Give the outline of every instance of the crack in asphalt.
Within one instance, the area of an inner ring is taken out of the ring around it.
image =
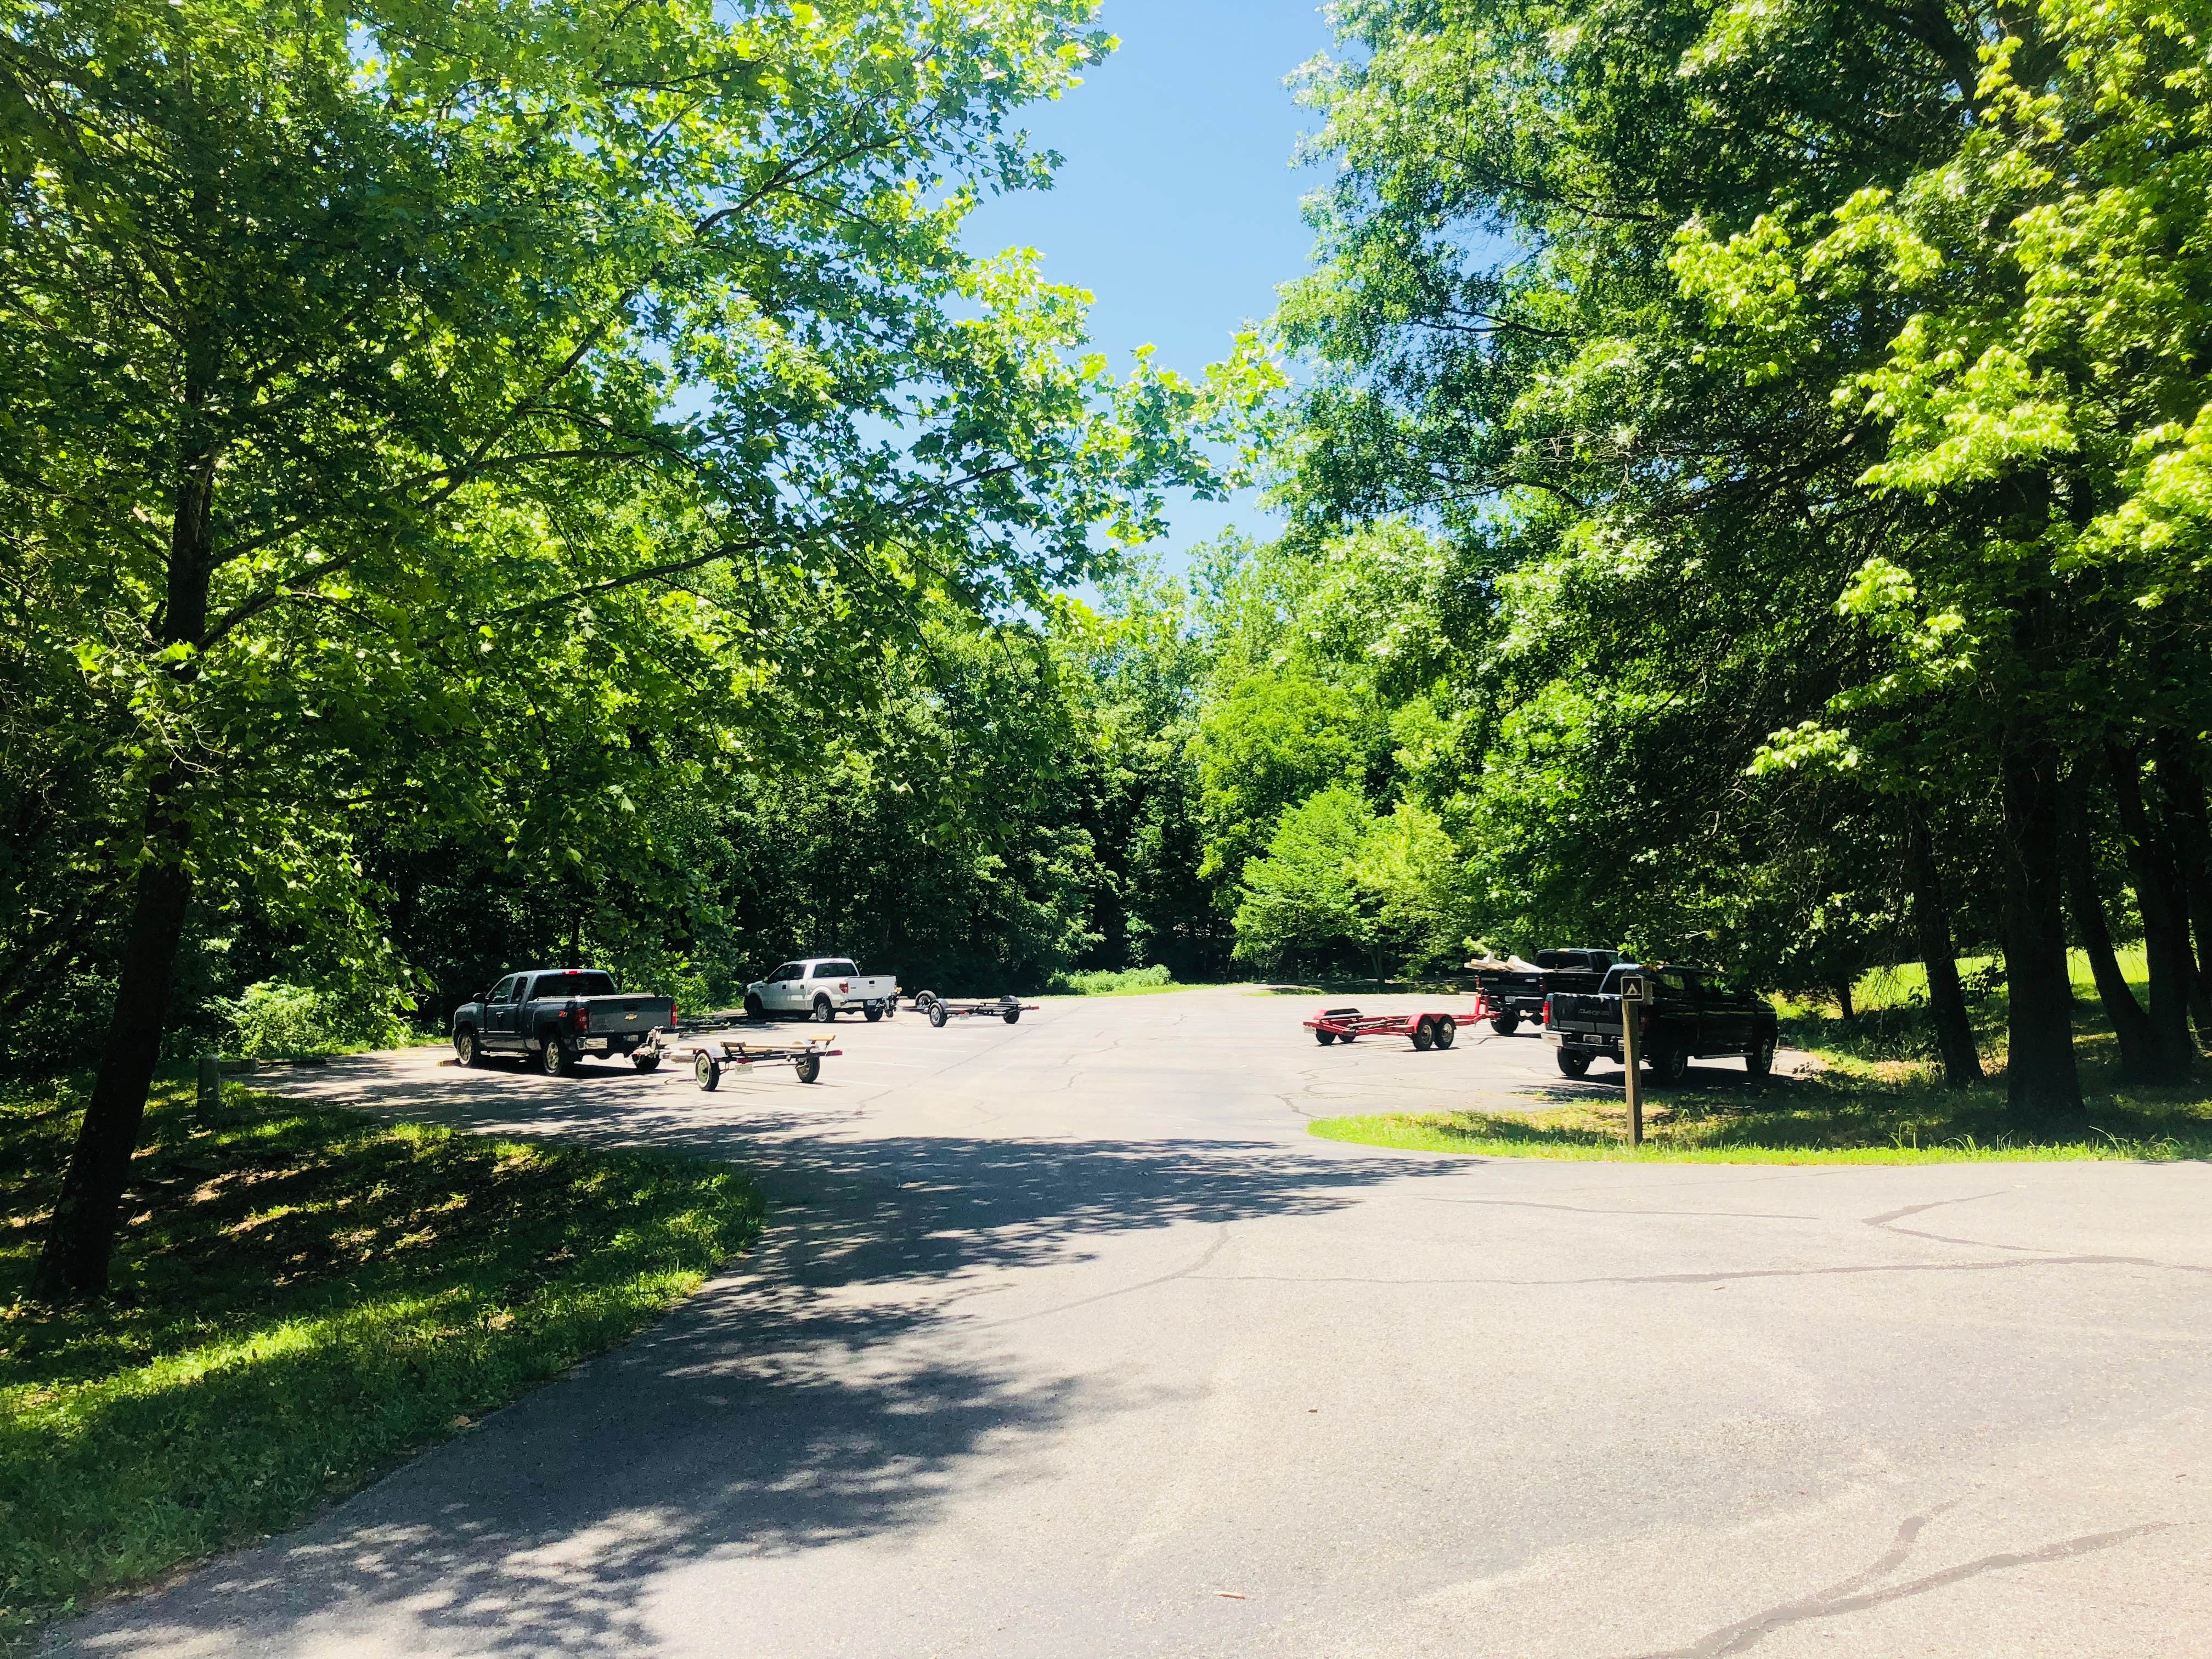
[[[1290,1283],[1342,1283],[1405,1285],[1462,1285],[1528,1287],[1625,1285],[1701,1284],[1733,1280],[1893,1273],[1984,1272],[2049,1267],[2122,1266],[2196,1273],[2212,1273],[2212,1267],[2119,1255],[2048,1255],[1976,1262],[1859,1264],[1797,1268],[1748,1269],[1634,1276],[1613,1275],[1561,1279],[1522,1279],[1478,1276],[1400,1278],[1352,1275],[1209,1275],[1216,1279]]]
[[[1576,1206],[1541,1201],[1443,1197],[1424,1194],[1415,1195],[1420,1201],[1454,1205],[1528,1208],[1567,1212],[1571,1213],[1614,1216],[1685,1217],[1693,1218],[1770,1218],[1821,1222],[1829,1218],[1821,1216],[1789,1212],[1694,1212],[1669,1209],[1635,1209]]]
[[[1937,1590],[1990,1572],[2058,1561],[2106,1549],[2132,1539],[2185,1523],[2151,1522],[2106,1532],[2083,1534],[2030,1550],[1993,1553],[1879,1590],[1861,1589],[1905,1564],[1922,1529],[1957,1500],[1901,1522],[1891,1547],[1869,1567],[1826,1590],[1765,1610],[1711,1632],[1686,1646],[1642,1653],[1632,1659],[1719,1659],[1749,1650],[1774,1632],[1794,1625],[1839,1617]]]
[[[1182,1268],[1133,1284],[1042,1309],[982,1322],[981,1328],[995,1329],[1080,1308],[1200,1274],[1199,1271],[1210,1263],[1229,1241],[1231,1229],[1224,1224],[1216,1237],[1197,1259]]]

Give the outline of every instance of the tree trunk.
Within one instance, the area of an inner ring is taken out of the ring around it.
[[[31,1284],[32,1297],[50,1303],[103,1293],[108,1286],[113,1237],[159,1051],[173,969],[193,884],[176,823],[166,821],[172,790],[161,792],[149,814],[149,854],[138,874],[118,981],[97,1075]]]
[[[2132,751],[2108,743],[2106,754],[2121,832],[2142,921],[2148,968],[2148,1023],[2154,1045],[2148,1081],[2185,1082],[2193,1073],[2197,1051],[2191,1034],[2189,1001],[2197,969],[2190,949],[2185,890],[2171,844],[2155,830],[2141,791],[2141,759]]]
[[[2163,1055],[2151,1020],[2136,1000],[2118,964],[2097,882],[2094,855],[2078,779],[2069,783],[2063,844],[2067,894],[2075,933],[2084,949],[2100,1000],[2113,1026],[2123,1074],[2134,1082],[2160,1080]]]
[[[1928,822],[1917,803],[1907,804],[1907,854],[1915,933],[1928,980],[1930,1011],[1948,1087],[1965,1088],[1983,1079],[1983,1070],[1956,964],[1955,949]]]
[[[2212,828],[2208,820],[2202,772],[2197,763],[2195,741],[2171,730],[2161,730],[2155,739],[2154,757],[2168,843],[2176,859],[2185,912],[2195,939],[2187,996],[2198,1037],[2212,1045]]]
[[[2060,847],[2061,805],[2057,759],[2046,732],[2033,727],[2008,733],[2001,757],[2006,872],[2003,917],[2009,1002],[2007,1081],[2008,1105],[2026,1116],[2079,1119],[2086,1113],[2073,1047],[2072,993],[2065,936]]]
[[[119,1208],[158,1057],[174,963],[193,887],[188,786],[181,769],[158,777],[149,788],[143,851],[134,881],[131,914],[106,1040],[94,1085],[32,1280],[32,1295],[50,1302],[105,1292]],[[214,487],[218,445],[204,416],[217,371],[217,341],[203,323],[190,330],[185,349],[185,386],[166,591],[151,632],[161,647],[185,644],[196,648],[174,671],[182,680],[197,674],[197,648],[205,639],[214,557]]]
[[[1833,988],[1842,1020],[1849,1021],[1855,1018],[1852,982],[1849,979],[1838,981]]]

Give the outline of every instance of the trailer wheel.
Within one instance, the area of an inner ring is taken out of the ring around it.
[[[878,1023],[884,1016],[884,1011],[880,1004],[870,1003],[864,1006],[864,1018],[869,1023]]]
[[[1571,1079],[1582,1079],[1587,1074],[1590,1061],[1590,1056],[1583,1052],[1562,1047],[1555,1054],[1559,1072]]]
[[[927,1006],[929,1022],[933,1028],[942,1028],[947,1024],[949,1018],[948,1012],[941,1002],[933,1000]]]
[[[471,1028],[463,1028],[455,1033],[454,1046],[459,1064],[465,1067],[481,1068],[487,1064],[487,1056],[477,1034]]]
[[[1517,1030],[1520,1022],[1518,1013],[1509,1010],[1495,1015],[1491,1021],[1492,1029],[1496,1035],[1502,1036],[1510,1036]]]
[[[1010,1025],[1017,1024],[1020,1017],[1021,1010],[1018,1007],[1012,1007],[1006,1010],[1003,1016],[1005,1022]]]
[[[744,1010],[747,1019],[757,1021],[763,1020],[766,1016],[764,1003],[757,994],[748,992],[744,1000]]]
[[[1315,1034],[1317,1042],[1322,1046],[1331,1046],[1335,1041],[1334,1034],[1324,1029],[1316,1029]]]
[[[641,1074],[649,1073],[657,1071],[661,1062],[661,1056],[653,1054],[639,1054],[632,1056],[632,1061],[635,1070]]]
[[[696,1055],[694,1066],[695,1079],[701,1090],[710,1092],[717,1090],[721,1076],[721,1066],[713,1055],[702,1051]]]
[[[1437,1049],[1448,1050],[1454,1045],[1456,1031],[1456,1021],[1451,1015],[1438,1016],[1436,1027],[1435,1038]]]
[[[814,1022],[819,1024],[830,1024],[834,1022],[836,1012],[834,1006],[826,994],[817,994],[812,1004],[811,1017]]]
[[[1411,1035],[1413,1047],[1418,1052],[1428,1052],[1434,1045],[1434,1027],[1431,1020],[1425,1016],[1418,1020]]]
[[[819,1057],[809,1054],[799,1058],[795,1063],[795,1072],[799,1082],[805,1085],[811,1085],[817,1082],[820,1074],[821,1062]]]

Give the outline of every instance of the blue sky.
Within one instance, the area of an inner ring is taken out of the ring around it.
[[[967,243],[979,253],[1018,244],[1040,250],[1048,277],[1093,291],[1092,342],[1123,367],[1135,346],[1154,344],[1164,364],[1192,374],[1224,354],[1236,327],[1273,310],[1277,284],[1304,271],[1313,239],[1297,205],[1318,176],[1290,167],[1298,137],[1316,118],[1294,103],[1283,77],[1331,42],[1325,19],[1309,0],[1105,0],[1098,20],[1122,45],[1060,102],[1034,107],[1024,122],[1037,143],[1065,157],[1054,190],[986,202],[970,219]],[[1263,532],[1272,521],[1248,498],[1230,505],[1178,503],[1166,551],[1176,552],[1231,523]]]

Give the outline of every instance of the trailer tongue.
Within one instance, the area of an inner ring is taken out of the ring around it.
[[[1323,1047],[1340,1042],[1348,1044],[1362,1036],[1405,1036],[1418,1051],[1451,1048],[1460,1024],[1492,1018],[1494,1011],[1485,996],[1478,993],[1473,1008],[1461,1012],[1431,1011],[1387,1014],[1364,1014],[1356,1007],[1328,1008],[1302,1023]]]

